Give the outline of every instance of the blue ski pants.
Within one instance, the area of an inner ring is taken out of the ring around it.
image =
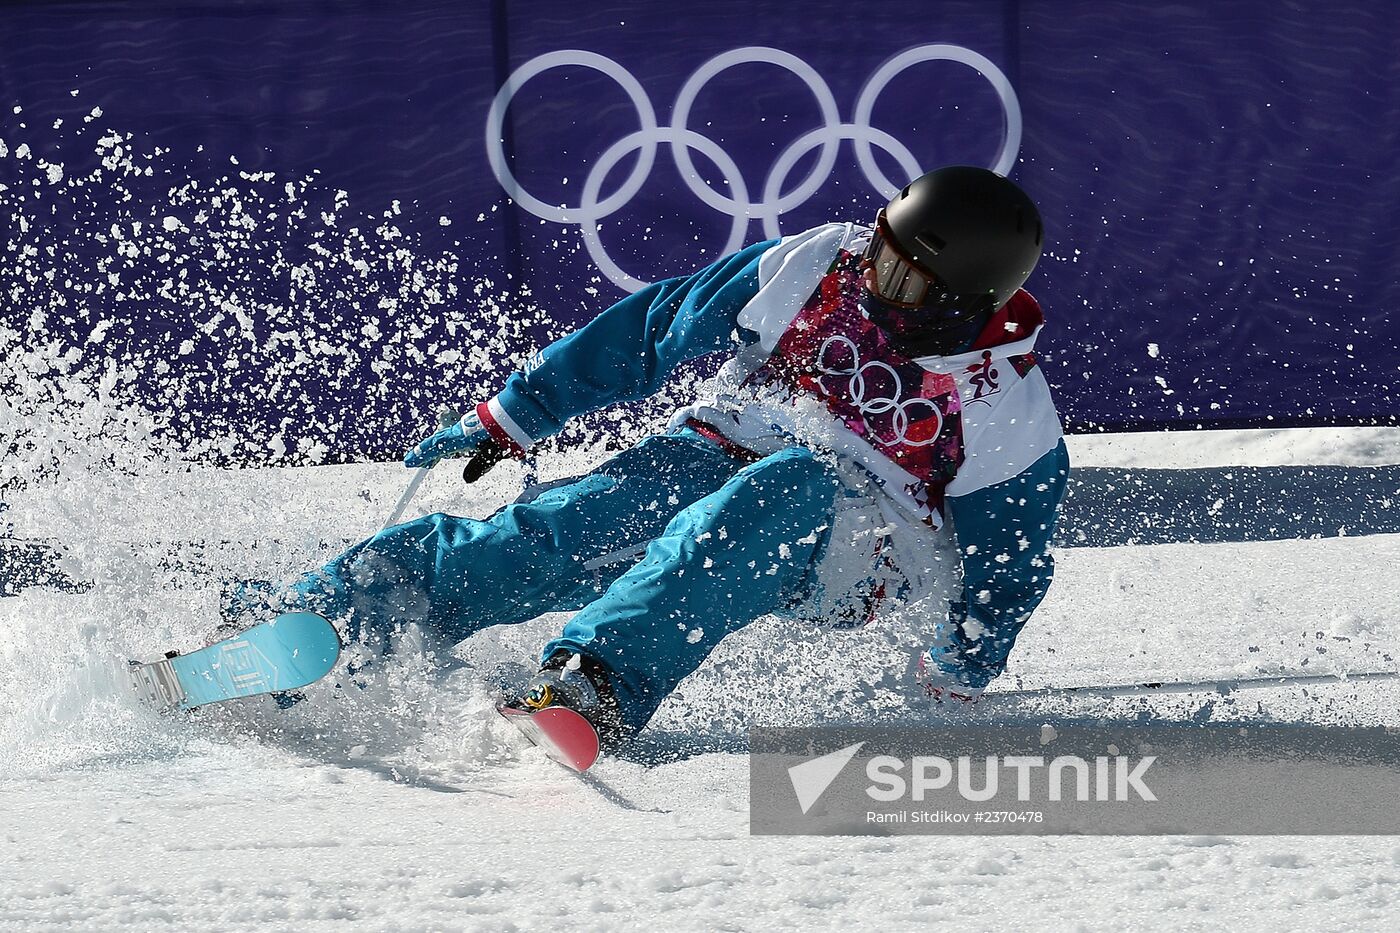
[[[694,430],[649,437],[587,474],[506,506],[484,520],[435,513],[388,529],[354,547],[293,587],[291,601],[345,623],[349,638],[383,651],[392,632],[410,622],[456,642],[487,626],[524,622],[548,612],[576,611],[561,633],[544,648],[543,659],[562,649],[583,654],[607,668],[627,728],[640,730],[679,682],[697,668],[722,638],[760,616],[800,604],[811,585],[812,569],[826,546],[840,484],[834,469],[805,448],[793,446],[746,465]]]

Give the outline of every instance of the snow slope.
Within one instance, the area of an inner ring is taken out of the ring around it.
[[[901,632],[817,633],[761,621],[726,643],[663,709],[644,742],[581,779],[556,768],[495,717],[472,670],[533,653],[559,619],[476,636],[457,650],[468,666],[445,674],[412,649],[360,691],[317,685],[308,701],[283,714],[257,701],[166,720],[138,708],[111,683],[113,662],[197,642],[213,611],[216,572],[292,573],[379,524],[407,480],[399,467],[369,466],[70,479],[24,490],[9,503],[14,535],[64,543],[73,578],[97,581],[86,593],[32,588],[0,604],[0,929],[404,929],[1106,929],[1379,929],[1400,919],[1400,840],[1393,837],[750,838],[743,728],[752,723],[846,722],[898,715],[899,697],[883,674],[900,656]],[[1004,686],[1394,667],[1400,632],[1392,591],[1400,535],[1062,551],[1053,590],[1020,642]],[[1213,432],[1074,438],[1077,465],[1174,466],[1400,463],[1400,431]],[[1210,715],[1400,725],[1395,684],[1256,691],[1243,704],[1217,703]],[[1129,715],[1147,701],[1163,717],[1200,713],[1207,696],[987,704],[972,715]],[[448,470],[427,482],[415,509],[483,512],[518,492],[523,475],[508,465],[468,490]],[[597,454],[587,452],[543,464],[548,476],[575,472]],[[187,565],[170,567],[170,545],[189,550]]]

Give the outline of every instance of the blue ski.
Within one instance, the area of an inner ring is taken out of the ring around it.
[[[161,708],[188,709],[237,698],[297,689],[315,682],[331,671],[339,657],[340,639],[333,626],[322,616],[307,612],[288,613],[186,655],[176,655],[148,664],[133,664],[129,671],[133,689],[142,699]]]

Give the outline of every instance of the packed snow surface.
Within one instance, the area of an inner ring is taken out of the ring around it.
[[[0,928],[27,929],[408,929],[1235,929],[1380,929],[1400,918],[1400,840],[1392,837],[1014,837],[764,838],[750,836],[744,729],[751,724],[859,722],[899,715],[897,639],[883,632],[821,633],[763,620],[728,641],[665,707],[639,746],[579,778],[552,764],[495,715],[477,672],[502,660],[529,660],[560,618],[478,635],[455,650],[467,665],[447,670],[411,645],[360,690],[317,684],[308,701],[282,713],[260,699],[167,718],[141,708],[118,689],[112,672],[122,659],[197,646],[215,615],[214,577],[229,573],[287,577],[379,526],[409,478],[400,466],[362,466],[150,473],[32,485],[10,501],[14,536],[66,544],[73,578],[95,581],[84,593],[34,586],[0,604]],[[1380,535],[1309,540],[1061,550],[1056,581],[995,688],[1248,675],[1281,670],[1393,669],[1400,628],[1392,594],[1400,537]],[[1078,465],[1177,466],[1400,462],[1396,431],[1202,432],[1072,439]],[[1252,691],[1247,710],[1218,708],[1214,717],[1261,713],[1275,719],[1399,725],[1394,684]],[[413,508],[481,514],[519,493],[525,474],[508,464],[469,489],[449,469],[430,476]],[[1129,700],[1078,698],[1043,707],[986,704],[972,715],[1132,716],[1147,702],[1160,717],[1197,715],[1212,698],[1205,694]],[[603,454],[585,449],[541,463],[541,476],[577,473]]]

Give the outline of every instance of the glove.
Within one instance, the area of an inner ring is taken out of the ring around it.
[[[410,468],[430,467],[446,457],[473,453],[489,442],[495,445],[474,410],[429,436],[405,454],[404,465]]]
[[[924,696],[938,706],[965,707],[975,706],[986,688],[970,686],[941,670],[932,661],[929,651],[920,652],[917,663],[916,677]]]
[[[497,463],[511,456],[511,452],[503,445],[492,437],[488,437],[477,449],[463,470],[463,481],[469,484],[473,483],[479,479]]]

